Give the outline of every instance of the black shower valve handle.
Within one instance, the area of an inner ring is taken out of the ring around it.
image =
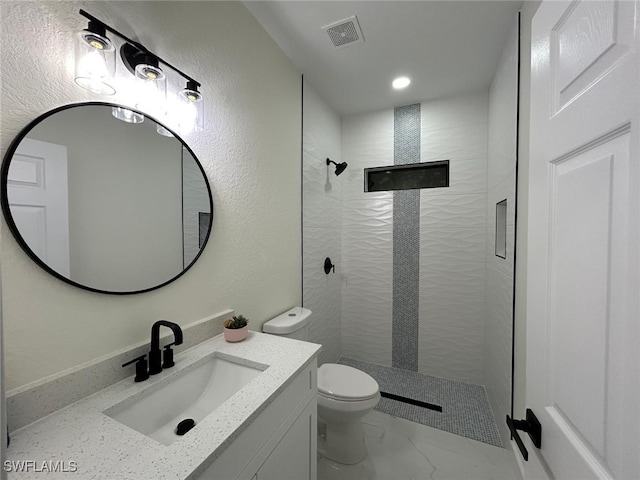
[[[324,271],[327,275],[331,272],[335,273],[335,264],[332,263],[330,258],[328,257],[327,256],[324,262]]]

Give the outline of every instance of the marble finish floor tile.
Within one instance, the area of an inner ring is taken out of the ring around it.
[[[513,453],[509,450],[473,440],[373,410],[363,418],[365,441],[369,455],[364,461],[354,465],[341,465],[320,456],[318,460],[318,480],[520,480],[521,476]]]
[[[503,445],[485,390],[483,386],[422,374],[412,371],[384,366],[341,357],[339,363],[354,367],[370,375],[378,382],[381,391],[441,406],[442,412],[432,410],[388,398],[381,398],[376,410],[405,419],[499,447]]]

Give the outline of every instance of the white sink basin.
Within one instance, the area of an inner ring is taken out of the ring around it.
[[[137,431],[165,445],[169,445],[181,437],[176,432],[178,423],[186,419],[193,419],[196,425],[268,367],[264,365],[251,366],[240,364],[241,360],[231,356],[214,353],[179,372],[160,383],[104,411],[103,413]]]

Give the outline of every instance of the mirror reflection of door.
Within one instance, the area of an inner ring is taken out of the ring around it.
[[[7,192],[14,221],[24,239],[37,256],[45,261],[48,266],[62,275],[69,276],[70,272],[69,251],[69,227],[67,161],[67,148],[61,145],[25,138],[20,144],[12,160],[8,175]]]

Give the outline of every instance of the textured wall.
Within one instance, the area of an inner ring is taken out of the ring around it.
[[[496,75],[490,89],[488,139],[489,137],[487,216],[487,276],[485,342],[484,382],[503,440],[507,445],[509,436],[504,419],[506,414],[510,414],[511,402],[511,366],[513,321],[513,279],[515,223],[515,182],[518,46],[517,41],[517,19],[514,19],[514,27],[507,40]],[[496,216],[496,203],[507,199],[506,244],[506,260],[495,255]]]
[[[349,167],[340,177],[343,181],[342,210],[342,248],[344,280],[342,294],[342,354],[347,357],[388,366],[392,365],[393,252],[393,192],[364,192],[363,168],[393,165],[394,118],[392,109],[367,114],[343,117],[342,124],[342,154]]]
[[[309,340],[324,345],[319,357],[319,363],[336,362],[340,356],[341,348],[341,276],[343,270],[341,248],[341,203],[342,185],[347,172],[335,177],[335,165],[326,166],[326,157],[337,163],[341,163],[341,142],[340,119],[317,94],[306,81],[304,85],[303,114],[303,296],[304,306],[312,310],[313,314]],[[326,256],[330,258],[335,267],[335,273],[325,274],[323,267]]]
[[[423,373],[478,383],[482,382],[484,329],[486,237],[487,91],[421,103],[420,162],[450,159],[450,188],[420,190],[420,212],[418,370]],[[343,118],[343,159],[351,165],[343,189],[343,260],[345,267],[345,285],[343,291],[343,356],[385,365],[392,365],[393,229],[393,201],[391,192],[364,193],[363,168],[394,164],[394,110],[384,110],[379,112]]]
[[[484,308],[485,294],[485,274],[486,217],[484,207],[486,199],[487,139],[487,91],[422,103],[422,161],[450,159],[450,188],[421,190],[420,310],[419,346],[420,350],[419,371],[428,374],[482,384]]]
[[[73,34],[88,24],[77,12],[80,7],[142,43],[200,81],[205,99],[205,132],[184,137],[202,163],[212,186],[215,211],[212,236],[205,251],[192,269],[175,283],[153,292],[126,297],[101,295],[74,288],[46,274],[21,251],[3,220],[1,245],[6,382],[10,390],[148,339],[151,323],[161,318],[187,324],[231,307],[251,319],[250,328],[260,330],[262,322],[301,302],[300,179],[300,77],[289,61],[240,2],[4,2],[0,3],[2,52],[1,147],[4,155],[11,139],[33,118],[61,104],[86,101],[112,101],[132,106],[133,101],[122,87],[114,97],[105,98],[81,89],[73,83]],[[132,78],[120,69],[120,85],[124,87]]]

